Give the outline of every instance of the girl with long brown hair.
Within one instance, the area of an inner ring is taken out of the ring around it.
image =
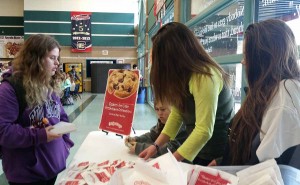
[[[230,91],[228,87],[229,77],[225,72],[206,52],[191,30],[183,24],[174,22],[165,25],[160,29],[152,39],[153,44],[152,55],[152,64],[150,76],[150,81],[154,91],[155,98],[161,101],[168,101],[172,107],[171,113],[162,132],[154,144],[143,151],[139,156],[146,159],[153,156],[161,146],[175,137],[182,124],[185,124],[189,136],[177,151],[173,153],[177,160],[181,161],[184,159],[191,161],[197,164],[206,165],[215,157],[222,155],[227,141],[227,130],[230,120],[233,115],[233,99]]]
[[[298,59],[298,51],[293,32],[286,23],[280,20],[268,20],[249,25],[245,32],[244,45],[244,58],[242,62],[245,66],[248,83],[249,87],[246,98],[237,114],[234,117],[232,124],[229,143],[230,149],[229,158],[222,163],[226,164],[235,165],[254,164],[269,159],[276,158],[279,164],[289,164],[298,168],[300,167],[299,158],[297,164],[291,164],[295,149],[300,143],[300,73]]]

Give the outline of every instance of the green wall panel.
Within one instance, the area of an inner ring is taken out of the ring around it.
[[[47,33],[70,33],[71,35],[71,23],[67,24],[55,23],[24,23],[24,29],[25,33],[30,32]]]
[[[23,36],[24,34],[23,21],[23,17],[14,17],[4,16],[0,16],[0,35],[17,36]],[[8,26],[21,26],[19,27],[7,27]],[[2,25],[6,27],[1,27]]]
[[[52,23],[24,23],[25,31],[26,32],[31,32],[50,33],[71,33],[71,22],[70,24]],[[108,25],[96,24],[92,24],[92,35],[93,33],[100,34],[125,34],[125,35],[129,34],[133,35],[134,33],[134,29],[133,25]]]
[[[1,27],[0,25],[0,35],[15,36],[22,36],[24,35],[24,31],[23,27]]]
[[[60,11],[25,11],[24,14],[24,20],[27,21],[71,21],[70,18],[70,12]],[[132,13],[114,13],[96,12],[92,12],[92,17],[91,21],[94,22],[98,22],[117,23],[134,23],[134,14]]]
[[[154,16],[153,9],[149,12],[148,19],[148,32],[154,25],[155,27],[156,22],[156,18]]]
[[[59,35],[50,35],[53,37],[58,41],[61,46],[70,46],[71,48],[71,36]],[[24,37],[25,40],[32,35],[25,34]]]
[[[95,46],[134,46],[134,37],[120,37],[104,36],[106,37],[98,36],[92,36],[92,45]],[[71,46],[71,36],[69,35],[53,35],[54,38],[63,46]],[[24,38],[26,39],[31,35],[25,35]]]
[[[19,26],[23,26],[23,17],[12,17],[4,16],[0,16],[0,25],[4,25]]]
[[[92,17],[91,21],[94,22],[100,22],[117,23],[134,23],[134,14],[132,13],[103,13],[98,13],[94,12],[96,13],[92,13]]]
[[[154,0],[147,0],[147,6],[148,8],[147,13],[149,14],[151,10],[152,8],[153,10]]]
[[[134,26],[132,25],[108,25],[96,24],[92,24],[92,33],[103,34],[123,34],[128,35],[126,34],[134,35]]]
[[[166,4],[166,9],[172,2],[173,4],[173,0],[167,0],[165,4]]]
[[[92,40],[93,46],[134,46],[134,37],[111,37],[107,36],[105,37],[92,37]]]
[[[24,11],[24,21],[71,21],[70,18],[70,12],[56,11]]]
[[[71,34],[71,27],[70,12],[54,11],[24,11],[24,24],[25,34],[25,38],[27,38],[29,33],[55,33],[54,37],[59,41],[61,45],[66,46],[71,45],[71,35],[58,35],[61,33],[66,33]],[[92,12],[91,23],[92,23],[91,33],[93,34],[128,35],[134,35],[134,13],[116,13],[96,12]],[[134,46],[134,37],[127,36],[123,37],[105,36],[92,36],[92,42],[93,46]],[[69,23],[43,23],[37,21],[67,22]],[[98,22],[105,23],[116,23],[117,24],[93,24]],[[124,23],[131,25],[116,25],[119,23]],[[38,22],[25,22],[27,21],[36,21]]]
[[[149,31],[154,25],[156,21],[156,18],[154,16],[154,6],[153,8],[154,4],[154,0],[149,0],[147,1],[148,9],[147,11],[148,15],[148,30],[146,31]]]

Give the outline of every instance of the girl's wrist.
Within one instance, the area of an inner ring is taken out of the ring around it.
[[[155,142],[151,144],[154,146],[155,146],[157,152],[158,152],[160,147],[159,148],[158,144],[156,144]]]

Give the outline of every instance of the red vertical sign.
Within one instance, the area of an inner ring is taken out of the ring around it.
[[[137,97],[138,88],[139,84],[139,70],[111,69],[108,73],[108,77],[103,108],[102,117],[100,122],[99,129],[101,129],[119,134],[125,135],[129,135],[131,131],[134,113]]]

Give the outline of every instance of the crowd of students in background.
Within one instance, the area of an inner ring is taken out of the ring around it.
[[[68,72],[63,72],[63,70],[60,74],[60,76],[57,80],[59,81],[61,92],[61,101],[63,105],[72,105],[74,104],[74,100],[77,100],[78,97],[80,97],[78,93],[79,89],[79,86],[78,81],[80,80],[77,75],[76,73],[71,73],[73,72],[72,70]]]

